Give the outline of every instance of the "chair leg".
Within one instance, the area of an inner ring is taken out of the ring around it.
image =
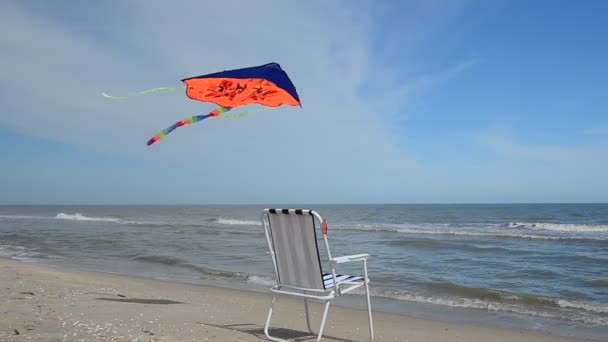
[[[310,323],[310,319],[308,303],[308,299],[305,298],[304,301],[305,309],[306,323],[308,331],[313,335],[315,334],[312,329]]]
[[[308,300],[304,299],[305,304],[306,318],[307,327],[309,332],[313,335],[317,335],[317,340],[315,341],[319,341],[321,340],[324,327],[330,304],[330,301],[326,301],[322,318],[321,323],[318,334],[315,333],[311,327],[310,322],[309,310],[308,305]]]
[[[366,296],[368,313],[369,325],[369,337],[370,337],[369,341],[372,342],[374,339],[373,324],[372,317],[371,304],[369,292],[369,281],[367,273],[367,265],[365,260],[364,262],[365,290]]]
[[[273,311],[273,307],[275,303],[276,298],[276,294],[272,300],[270,306],[268,315],[266,323],[264,328],[264,332],[267,338],[272,341],[283,342],[289,342],[289,341],[273,337],[269,335],[269,328],[272,316]]]
[[[267,338],[272,341],[283,342],[289,342],[289,341],[282,339],[270,336],[269,333],[269,329],[273,311],[273,307],[276,299],[276,294],[271,302],[267,319],[264,329],[264,332]],[[324,328],[329,308],[331,302],[328,299],[325,303],[323,314],[321,322],[317,336],[316,342],[320,342],[321,341]],[[310,320],[308,306],[308,302],[305,298],[305,307],[306,315],[307,327],[310,333],[314,335],[315,334],[310,326]]]
[[[328,311],[330,304],[330,300],[326,301],[322,318],[321,323],[319,330],[318,336],[316,341],[318,342],[321,341],[322,336],[326,320]]]

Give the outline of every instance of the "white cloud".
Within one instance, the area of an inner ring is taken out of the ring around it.
[[[528,144],[517,141],[509,129],[494,127],[481,136],[481,141],[493,150],[497,154],[517,159],[558,164],[576,164],[589,166],[592,164],[608,165],[608,160],[602,158],[608,150],[608,145],[602,144],[577,145],[573,143],[561,145],[541,144]]]
[[[512,202],[605,202],[608,191],[608,180],[605,176],[608,172],[608,145],[600,143],[590,144],[571,143],[562,145],[530,143],[523,142],[507,127],[492,127],[479,138],[480,143],[492,153],[482,161],[478,161],[475,170],[468,175],[466,182],[470,183],[472,188],[480,189],[487,188],[486,193],[496,197],[495,201]]]

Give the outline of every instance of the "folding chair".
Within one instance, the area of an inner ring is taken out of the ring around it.
[[[267,338],[273,341],[287,341],[269,335],[269,328],[277,295],[295,296],[304,299],[307,327],[310,333],[316,335],[311,328],[308,306],[308,300],[324,303],[324,309],[316,341],[321,340],[326,319],[331,300],[341,295],[348,293],[361,286],[365,287],[369,325],[369,342],[374,340],[371,306],[369,293],[367,265],[368,254],[361,254],[332,258],[327,237],[327,222],[316,212],[312,210],[294,209],[264,209],[261,217],[274,266],[276,283],[270,290],[273,296],[264,330]],[[362,261],[364,276],[345,275],[336,273],[335,264]],[[317,224],[322,227],[322,231],[327,257],[329,261],[330,273],[323,273],[317,240]]]

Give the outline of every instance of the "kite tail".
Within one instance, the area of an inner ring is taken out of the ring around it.
[[[210,117],[214,117],[219,116],[231,110],[233,107],[219,107],[205,115],[198,115],[185,118],[177,122],[165,129],[159,132],[154,136],[148,140],[147,145],[149,146],[158,141],[162,139],[176,129],[183,126],[195,123],[201,121]],[[263,111],[277,109],[273,107],[268,108],[262,108],[255,110],[242,112],[235,114],[222,116],[225,118],[233,119],[242,118],[250,114]]]
[[[154,88],[142,91],[135,93],[128,94],[125,96],[114,96],[110,95],[105,92],[103,92],[100,94],[106,98],[120,100],[129,98],[130,97],[144,95],[151,93],[162,91],[174,91],[187,88],[185,87],[187,86],[183,86],[179,87],[162,87]]]
[[[198,122],[210,117],[219,116],[228,111],[232,109],[231,107],[219,107],[205,115],[198,115],[185,118],[177,122],[165,129],[157,133],[157,134],[147,141],[147,145],[149,146],[158,141],[162,139],[176,129],[180,127]]]

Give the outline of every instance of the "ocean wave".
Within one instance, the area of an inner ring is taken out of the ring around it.
[[[255,275],[250,275],[247,280],[248,283],[251,283],[256,285],[269,286],[273,286],[276,284],[276,280],[273,278],[263,276]]]
[[[455,284],[448,282],[438,282],[434,283],[420,283],[418,284],[429,289],[434,293],[441,293],[451,297],[470,300],[472,299],[505,303],[522,304],[537,306],[553,307],[554,308],[561,307],[558,303],[559,299],[545,296],[527,294],[523,293],[514,293],[506,291],[486,288],[472,287]]]
[[[213,231],[206,229],[201,231],[201,228],[210,228],[210,224],[206,223],[187,223],[165,222],[152,222],[132,221],[128,221],[128,225],[136,226],[142,228],[161,228],[168,229],[175,233],[196,233],[200,232],[207,233],[212,233]],[[212,222],[207,220],[202,222]],[[123,223],[123,221],[119,223]]]
[[[581,309],[587,311],[598,313],[604,313],[602,314],[608,313],[608,304],[591,303],[587,302],[574,301],[570,301],[562,299],[557,300],[558,305],[563,308],[570,308]]]
[[[158,255],[149,255],[145,256],[137,256],[132,259],[136,261],[152,263],[169,266],[174,266],[188,269],[204,275],[208,278],[216,279],[220,278],[225,279],[238,279],[245,280],[249,279],[249,274],[245,273],[227,271],[215,269],[191,263],[183,259],[177,257]]]
[[[16,260],[23,261],[37,261],[43,259],[61,259],[62,257],[55,255],[46,254],[41,252],[34,249],[30,249],[23,246],[0,245],[0,257],[9,258]]]
[[[594,236],[550,235],[528,234],[513,232],[493,230],[484,231],[463,229],[459,228],[452,228],[421,226],[397,225],[389,225],[359,224],[348,226],[333,226],[337,229],[359,231],[388,232],[411,234],[436,235],[447,235],[460,236],[483,237],[507,238],[524,239],[555,240],[590,240],[603,241],[608,240],[608,236]]]
[[[418,240],[410,239],[397,239],[388,241],[388,245],[417,248],[436,249],[444,250],[447,249],[460,250],[470,252],[493,253],[510,253],[529,254],[534,252],[523,250],[519,250],[500,247],[485,247],[474,245],[467,243],[459,243],[433,239]]]
[[[72,214],[68,214],[61,212],[54,217],[57,219],[69,220],[88,221],[112,222],[119,222],[123,221],[123,220],[119,218],[107,217],[91,217],[83,215],[79,213]]]
[[[14,220],[17,219],[31,219],[35,220],[44,219],[48,219],[49,217],[42,216],[24,215],[0,215],[0,219]]]
[[[215,279],[234,279],[245,280],[249,279],[250,275],[246,273],[239,272],[235,272],[219,270],[199,265],[188,263],[184,263],[179,265],[180,266],[200,273],[204,275],[208,278]]]
[[[571,301],[566,299],[522,293],[516,293],[500,290],[471,287],[445,282],[437,283],[419,283],[424,287],[428,288],[437,293],[443,293],[449,296],[460,298],[488,300],[505,303],[522,304],[533,306],[540,306],[554,308],[574,308],[596,313],[608,313],[608,304],[579,301]]]
[[[261,225],[261,221],[243,220],[224,218],[216,218],[218,219],[213,219],[213,221],[219,223],[219,224],[230,225]]]
[[[121,224],[130,225],[162,225],[161,223],[149,222],[129,220],[115,217],[100,217],[86,216],[80,213],[68,214],[61,212],[54,217],[55,219],[66,220],[84,221],[99,222],[104,222]]]
[[[608,288],[608,278],[604,279],[596,279],[585,282],[590,286],[592,287],[603,288]]]
[[[261,223],[256,221],[238,220],[234,219],[216,218],[208,218],[198,221],[201,223],[190,222],[186,223],[174,222],[138,222],[130,221],[129,220],[130,224],[147,227],[158,227],[180,229],[198,229],[202,228],[209,229],[214,227],[214,224],[243,226],[248,225],[261,225]],[[205,230],[205,232],[209,232],[209,230]],[[238,233],[236,232],[229,232],[232,233]],[[216,233],[220,233],[217,230]]]
[[[64,212],[60,212],[54,216],[21,215],[0,215],[0,219],[11,220],[51,220],[55,219],[64,220],[82,221],[103,222],[125,224],[139,225],[154,224],[149,222],[132,221],[114,217],[97,217],[87,216],[80,213],[69,214]]]
[[[149,255],[147,256],[138,256],[133,258],[133,260],[137,261],[167,265],[171,266],[179,264],[185,262],[185,260],[175,257],[169,256],[153,255]]]
[[[558,223],[552,223],[536,222],[538,223],[530,222],[510,222],[507,227],[514,228],[525,229],[550,231],[561,232],[580,233],[595,232],[608,232],[608,225],[600,224],[580,224]]]
[[[505,294],[500,291],[496,290],[481,288],[469,287],[455,284],[447,282],[438,282],[436,283],[420,283],[420,284],[430,289],[434,292],[443,293],[461,298],[472,298],[486,300],[500,300]]]
[[[561,299],[523,294],[516,294],[495,290],[470,288],[454,285],[455,290],[442,296],[428,295],[401,290],[376,288],[372,288],[371,294],[374,296],[397,300],[467,309],[478,309],[499,312],[510,312],[546,318],[554,318],[606,326],[608,325],[608,319],[605,315],[608,311],[608,305],[596,303],[568,301]],[[450,286],[443,286],[450,289]]]

